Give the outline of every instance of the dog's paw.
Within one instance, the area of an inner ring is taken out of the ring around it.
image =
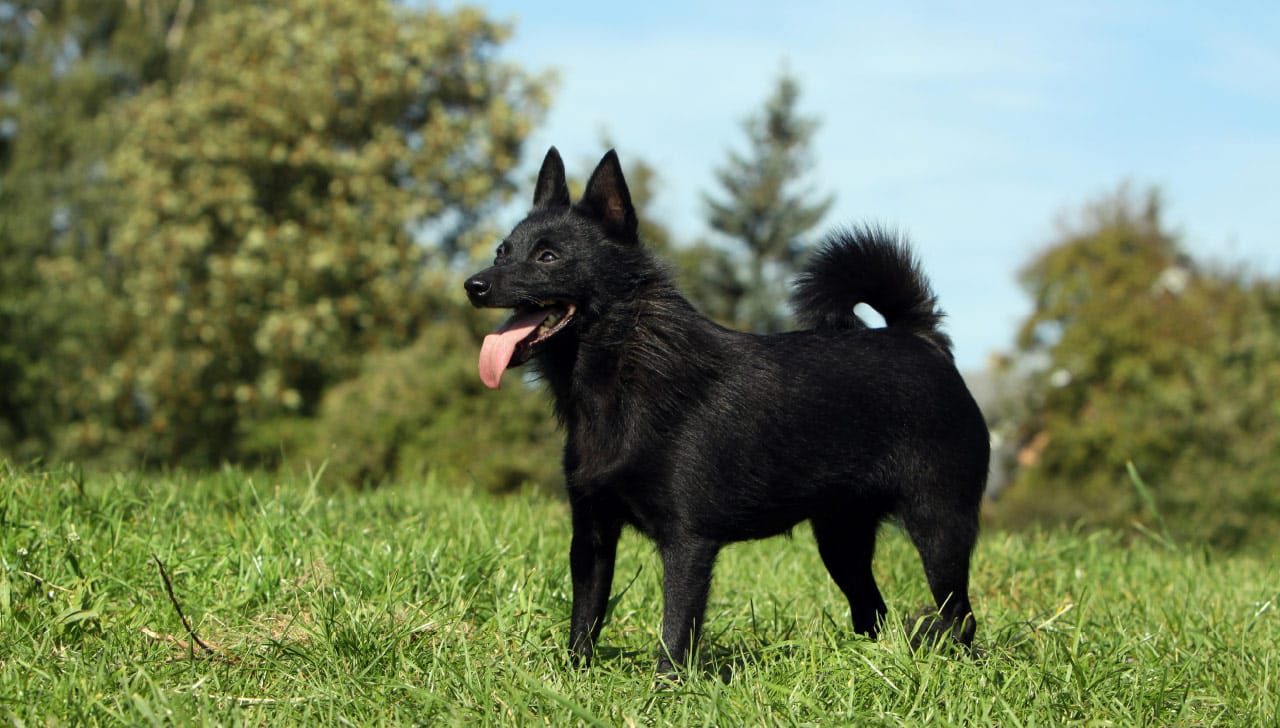
[[[573,668],[584,671],[590,667],[593,659],[593,646],[589,643],[571,646],[568,651],[569,662]]]
[[[667,660],[660,660],[657,666],[656,673],[654,680],[654,686],[655,690],[668,689],[678,687],[683,684],[683,680],[680,671],[676,668]]]
[[[972,645],[975,628],[975,621],[971,613],[960,620],[945,617],[934,610],[925,608],[908,625],[908,630],[910,645],[913,652],[924,650],[957,650],[966,655],[973,656],[977,654]]]

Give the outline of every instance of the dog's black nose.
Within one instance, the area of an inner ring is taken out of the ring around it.
[[[487,279],[477,275],[467,279],[464,286],[468,294],[472,299],[476,299],[484,297],[491,290],[491,282]]]

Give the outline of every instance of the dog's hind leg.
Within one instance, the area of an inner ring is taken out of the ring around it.
[[[570,549],[570,567],[573,590],[570,636],[571,658],[585,668],[591,661],[595,644],[602,627],[608,603],[615,566],[617,544],[620,537],[622,521],[615,506],[609,499],[601,497],[571,498],[573,532]]]
[[[921,557],[926,577],[937,606],[937,616],[928,618],[915,638],[917,643],[922,639],[935,640],[949,634],[958,643],[969,647],[977,630],[968,593],[970,559],[978,533],[977,504],[970,508],[955,506],[951,508],[915,509],[903,514],[904,525]]]
[[[829,572],[848,600],[855,631],[872,638],[876,636],[880,623],[886,612],[886,605],[877,586],[872,569],[872,565],[879,515],[869,517],[861,514],[851,517],[824,516],[812,519],[813,531],[818,544],[820,554]]]

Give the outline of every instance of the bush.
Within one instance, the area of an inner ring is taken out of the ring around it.
[[[314,463],[325,461],[327,474],[341,481],[373,486],[391,477],[412,477],[433,469],[447,482],[471,482],[489,490],[506,491],[530,482],[548,490],[560,484],[559,468],[561,445],[550,403],[540,388],[523,385],[518,377],[510,376],[501,392],[485,391],[476,371],[479,340],[471,328],[452,322],[437,322],[407,349],[371,354],[360,376],[334,387],[323,400],[305,456]]]

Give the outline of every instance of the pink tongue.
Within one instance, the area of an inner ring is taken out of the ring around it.
[[[540,325],[547,315],[547,311],[536,311],[531,313],[513,316],[509,319],[492,334],[485,336],[479,358],[479,371],[482,382],[490,389],[499,388],[502,375],[510,362],[517,344],[526,338]]]

